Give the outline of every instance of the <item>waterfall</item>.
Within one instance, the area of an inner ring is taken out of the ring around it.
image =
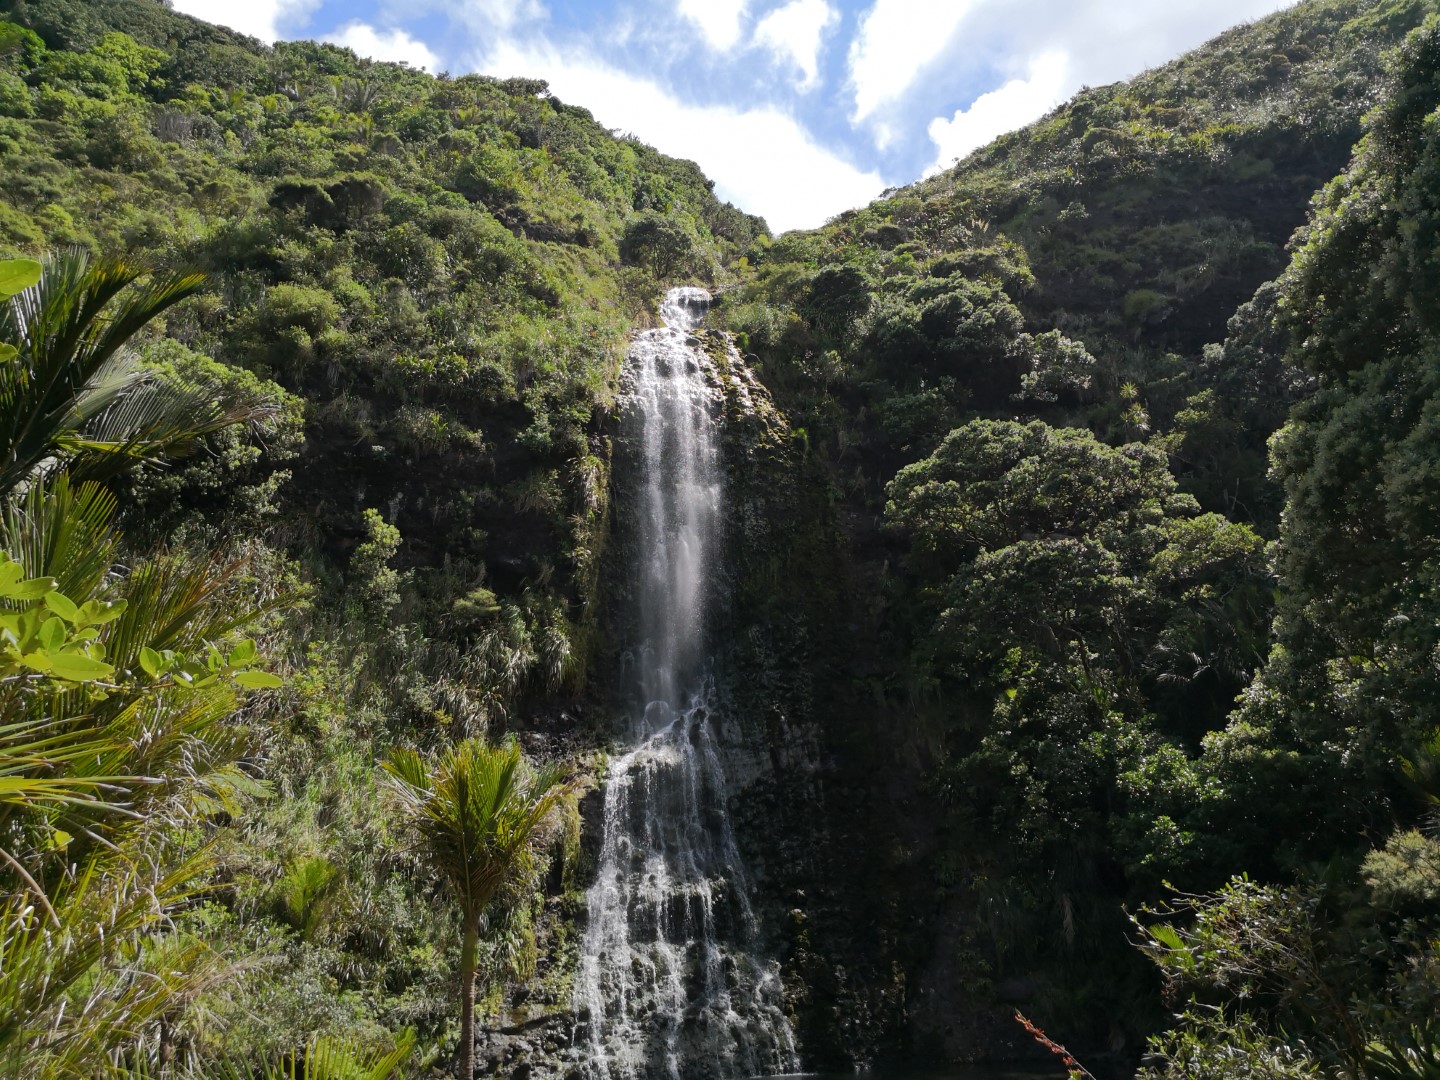
[[[636,708],[628,751],[614,759],[607,777],[598,875],[587,896],[588,916],[575,988],[577,1039],[588,1045],[587,1074],[596,1080],[703,1080],[788,1072],[799,1066],[792,1032],[780,1006],[778,967],[758,956],[756,921],[729,816],[729,794],[715,739],[715,694],[706,656],[706,618],[719,550],[723,489],[719,442],[721,398],[712,378],[713,364],[689,336],[711,301],[704,289],[684,288],[670,290],[660,310],[665,326],[638,334],[630,350],[624,405],[627,434],[639,445],[643,484],[636,529],[639,547],[637,686],[643,708]]]

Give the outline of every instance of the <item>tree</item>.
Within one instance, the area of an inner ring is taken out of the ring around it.
[[[1167,875],[1208,873],[1218,853],[1200,832],[1209,795],[1197,782],[1194,752],[1203,734],[1222,723],[1235,693],[1263,658],[1269,587],[1262,540],[1244,526],[1201,511],[1193,498],[1178,491],[1161,450],[1147,444],[1108,445],[1086,430],[978,419],[952,431],[929,457],[901,469],[887,489],[886,525],[909,543],[905,568],[916,580],[916,650],[952,702],[938,781],[968,843],[988,829],[1003,846],[1003,866],[1022,881],[1041,883],[1014,891],[996,951],[1019,970],[1054,970],[1067,984],[1139,982],[1144,972],[1112,964],[1124,927],[1112,897],[1142,895]]]
[[[1190,1005],[1152,1048],[1165,1063],[1144,1077],[1354,1075],[1373,1079],[1440,1076],[1435,898],[1440,892],[1440,848],[1432,835],[1440,687],[1435,661],[1440,635],[1436,522],[1440,512],[1440,309],[1434,253],[1440,224],[1440,20],[1433,15],[1404,42],[1392,79],[1348,170],[1317,196],[1311,220],[1296,236],[1293,261],[1276,286],[1278,325],[1290,338],[1283,360],[1314,383],[1270,443],[1272,472],[1286,494],[1274,559],[1280,582],[1275,647],[1225,728],[1205,739],[1205,786],[1216,792],[1213,822],[1238,849],[1231,862],[1299,881],[1286,888],[1237,878],[1213,896],[1183,897],[1165,921],[1143,927],[1142,947],[1160,967],[1171,1000],[1187,992]],[[1389,839],[1360,861],[1363,889],[1353,873],[1361,851],[1389,832]]]
[[[474,1072],[474,999],[481,927],[486,913],[508,882],[519,876],[534,857],[536,841],[562,794],[561,775],[554,765],[535,770],[529,767],[513,737],[496,747],[475,738],[451,746],[433,765],[414,750],[399,750],[384,764],[412,826],[424,857],[446,882],[460,910],[463,935],[460,962],[461,1002],[461,1041],[457,1072],[459,1080],[472,1080]]]
[[[1434,660],[1440,641],[1436,521],[1440,516],[1440,311],[1433,254],[1440,220],[1440,21],[1433,16],[1405,41],[1387,92],[1349,170],[1320,193],[1312,219],[1296,236],[1294,259],[1279,283],[1278,317],[1293,339],[1286,360],[1314,378],[1315,389],[1271,440],[1272,475],[1282,483],[1286,502],[1274,559],[1281,586],[1275,631],[1278,646],[1244,697],[1228,730],[1212,737],[1208,750],[1211,766],[1232,800],[1235,821],[1252,853],[1248,866],[1263,866],[1283,834],[1278,862],[1296,864],[1332,855],[1338,836],[1360,838],[1407,812],[1393,761],[1427,742],[1440,725],[1440,680]],[[1254,815],[1256,799],[1275,801],[1284,818]]]
[[[692,230],[679,215],[646,211],[629,220],[626,225],[620,248],[622,257],[634,264],[648,268],[658,277],[666,279],[685,275],[694,271],[702,259]]]

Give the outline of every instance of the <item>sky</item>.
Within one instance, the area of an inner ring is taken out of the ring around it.
[[[1038,118],[1082,88],[1126,79],[1204,42],[1229,27],[1288,6],[1287,0],[172,0],[174,8],[266,40],[310,38],[346,45],[361,55],[439,71],[542,78],[559,100],[588,108],[605,126],[639,138],[667,154],[695,160],[715,183],[717,194],[748,212],[763,215],[775,231],[818,226],[834,215],[943,168],[998,136]]]

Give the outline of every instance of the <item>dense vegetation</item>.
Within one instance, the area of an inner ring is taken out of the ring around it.
[[[895,980],[886,958],[907,951],[913,1034],[924,1053],[974,1054],[995,1037],[948,1020],[977,998],[1020,1004],[1049,1030],[1129,1062],[1168,1004],[1183,1019],[1152,1047],[1151,1076],[1422,1076],[1435,1064],[1434,843],[1425,815],[1435,799],[1432,379],[1436,22],[1388,52],[1433,9],[1429,4],[1312,2],[1227,34],[1201,51],[1127,84],[1095,89],[936,177],[757,252],[722,313],[808,441],[814,471],[841,506],[851,573],[863,590],[837,614],[865,630],[826,661],[837,688],[825,706],[838,738],[892,747],[883,791],[912,776],[912,801],[940,823],[926,830],[871,796],[860,804],[870,861],[855,880],[894,882],[867,910],[884,927],[871,978]],[[1355,162],[1318,197],[1302,230],[1309,194],[1342,168],[1372,109]],[[917,926],[910,906],[923,894],[936,897]]]
[[[267,46],[176,14],[154,0],[18,0],[0,7],[0,254],[73,249],[182,277],[176,300],[126,324],[131,365],[73,421],[106,425],[116,416],[115,394],[143,384],[190,420],[177,431],[141,430],[119,469],[78,461],[54,499],[87,512],[83,572],[61,574],[6,527],[0,581],[58,581],[55,651],[69,657],[104,604],[163,587],[171,604],[199,604],[167,637],[101,637],[110,666],[167,686],[217,646],[221,673],[262,686],[243,664],[261,656],[282,681],[242,701],[218,684],[153,732],[157,747],[83,789],[153,823],[120,848],[136,879],[89,879],[76,825],[44,808],[4,812],[4,973],[52,987],[0,1026],[6,1068],[27,1075],[58,1074],[73,1065],[37,1051],[57,1017],[88,1017],[86,1070],[113,1048],[129,1067],[178,1067],[226,1058],[237,1068],[272,1067],[318,1032],[382,1052],[414,1028],[423,1064],[454,1055],[461,1017],[452,972],[479,970],[482,1009],[493,1005],[507,972],[526,980],[570,939],[565,911],[577,852],[573,792],[547,836],[560,854],[546,891],[538,887],[548,860],[525,862],[495,904],[455,905],[410,835],[405,804],[376,762],[500,732],[524,714],[528,749],[557,758],[591,742],[576,704],[595,644],[597,582],[609,516],[606,426],[625,338],[672,277],[708,279],[765,230],[762,223],[716,201],[698,169],[607,131],[533,81],[435,77],[311,42]],[[49,933],[25,874],[63,917],[93,880],[89,902],[118,906],[158,875],[151,904],[107,913],[110,952],[77,929],[75,966],[62,980],[41,960]],[[7,515],[25,521],[56,512],[31,481],[55,452],[5,400]],[[14,728],[10,698],[0,728],[8,748],[38,739],[29,756],[6,756],[3,776],[40,770],[65,793],[74,757],[46,757],[50,729]],[[136,979],[96,975],[138,955],[200,971],[143,1008]],[[66,713],[66,736],[110,740],[142,690]],[[541,973],[536,1000],[569,1003],[563,972]],[[164,776],[178,774],[163,796],[121,778]],[[41,949],[28,976],[14,962],[16,941]],[[20,345],[24,318],[0,319],[0,339]],[[25,589],[5,592],[8,609],[36,606]],[[201,577],[187,602],[180,570]],[[76,428],[77,447],[104,434]]]
[[[266,47],[141,0],[0,1],[0,255],[59,256],[0,269],[0,1069],[18,1076],[174,1070],[350,1076],[474,1061],[470,1027],[511,994],[539,1014],[565,1012],[584,857],[577,803],[608,736],[605,585],[612,498],[610,416],[623,342],[668,281],[722,281],[719,313],[771,393],[728,383],[734,596],[723,617],[736,716],[761,716],[772,762],[814,758],[803,784],[776,775],[738,815],[770,922],[807,1054],[843,1066],[878,1055],[961,1059],[1016,1047],[1015,1004],[1090,1061],[1152,1078],[1432,1077],[1440,1073],[1440,845],[1436,590],[1440,23],[1425,0],[1310,0],[1126,84],[1097,88],[940,174],[808,232],[770,239],[761,222],[717,201],[698,169],[608,132],[533,81],[432,76],[307,42]],[[701,335],[732,383],[724,341]]]

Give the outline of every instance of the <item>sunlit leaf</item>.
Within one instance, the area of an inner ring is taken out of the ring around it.
[[[39,262],[27,259],[0,260],[0,298],[9,298],[38,283],[44,269]]]
[[[128,606],[128,601],[124,599],[111,602],[92,600],[87,602],[80,607],[78,615],[78,625],[90,627],[103,625],[113,621],[125,612]]]
[[[38,637],[39,642],[44,649],[52,651],[58,650],[65,643],[66,635],[66,627],[64,621],[57,617],[51,617],[42,625]]]
[[[15,581],[9,584],[0,584],[0,598],[22,601],[28,601],[39,600],[54,589],[56,583],[53,578],[41,577]]]
[[[105,679],[113,675],[115,669],[111,665],[81,654],[60,652],[49,656],[51,670],[57,677],[76,682],[84,682]]]
[[[247,638],[235,646],[228,655],[228,665],[235,667],[243,667],[253,662],[257,655],[257,649],[254,640]]]
[[[44,598],[46,606],[53,612],[68,622],[73,623],[77,621],[79,614],[79,608],[71,599],[56,591],[49,591]]]

